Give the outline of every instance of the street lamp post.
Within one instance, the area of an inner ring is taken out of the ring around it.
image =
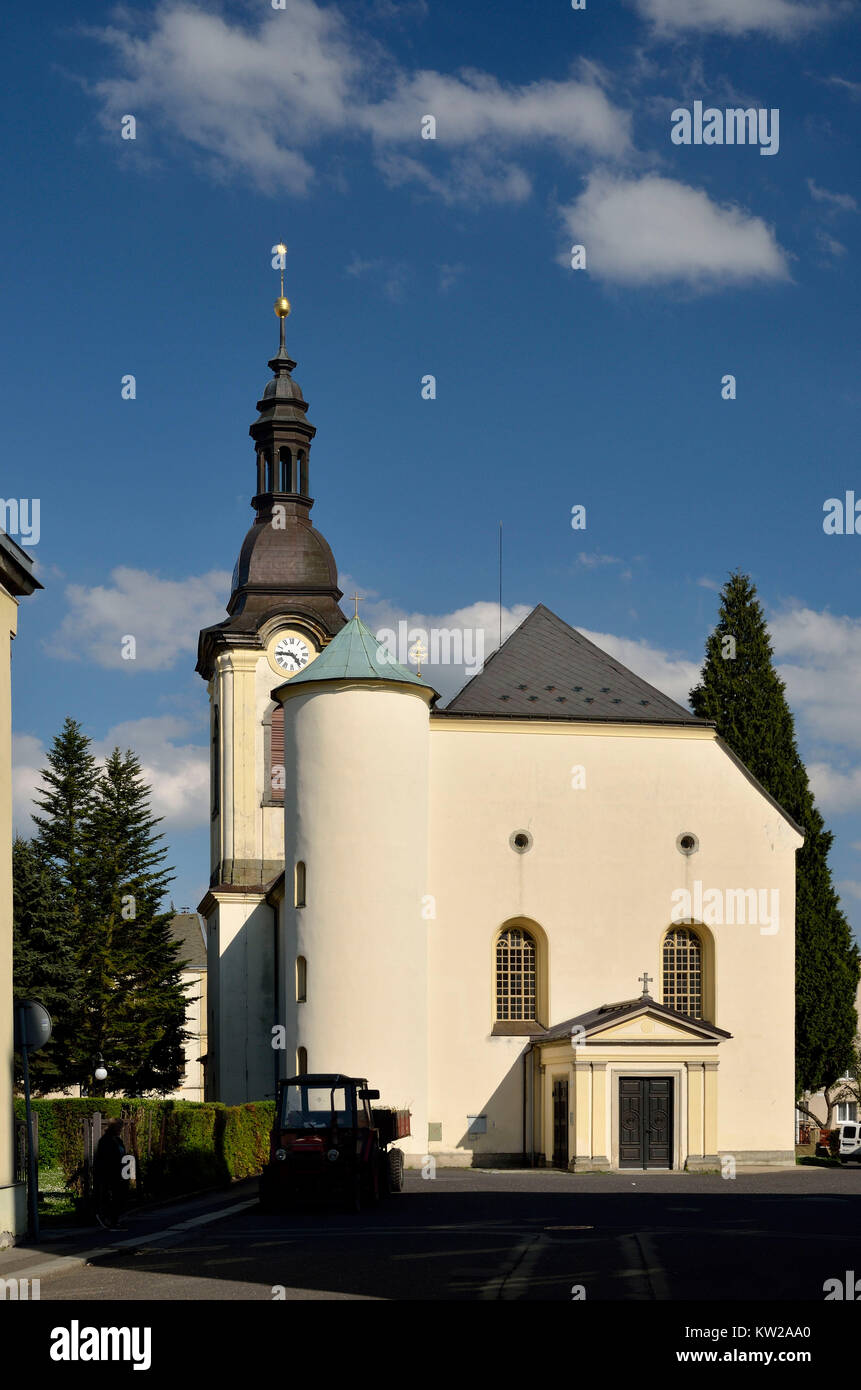
[[[38,1183],[34,1137],[30,1085],[29,1052],[39,1048],[50,1039],[52,1028],[51,1018],[42,1005],[35,1001],[17,1001],[15,1008],[15,1030],[14,1045],[22,1052],[27,1138],[27,1163],[28,1177],[27,1186],[29,1231],[34,1242],[39,1240]]]

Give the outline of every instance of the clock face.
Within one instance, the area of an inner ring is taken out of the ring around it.
[[[289,674],[293,674],[306,666],[311,657],[310,647],[299,636],[291,635],[280,639],[274,648],[274,658],[280,668]]]

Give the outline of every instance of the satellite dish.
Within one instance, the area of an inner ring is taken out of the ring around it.
[[[52,1021],[46,1009],[37,1001],[27,1000],[25,1001],[16,1001],[14,1012],[14,1047],[19,1050],[25,1046],[31,1051],[38,1049],[49,1041],[52,1031]]]

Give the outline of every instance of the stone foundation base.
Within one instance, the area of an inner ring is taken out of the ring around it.
[[[0,1187],[0,1250],[14,1244],[16,1237],[24,1234],[27,1230],[26,1187],[24,1183],[14,1183]]]
[[[438,1145],[430,1145],[428,1152],[424,1154],[404,1152],[404,1166],[408,1169],[422,1169],[431,1157],[439,1167],[447,1167],[468,1168],[472,1166],[473,1154],[469,1151],[443,1148]]]
[[[721,1151],[720,1157],[734,1158],[737,1167],[753,1165],[782,1166],[795,1167],[795,1153],[793,1149],[787,1150],[749,1151]]]
[[[600,1171],[609,1171],[611,1166],[609,1160],[606,1156],[599,1155],[595,1156],[576,1156],[569,1162],[569,1170],[577,1172]]]
[[[703,1155],[699,1155],[689,1154],[684,1165],[685,1170],[691,1172],[720,1171],[721,1167],[721,1162],[720,1158],[717,1154]]]

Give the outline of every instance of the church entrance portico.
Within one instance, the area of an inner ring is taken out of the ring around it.
[[[536,1150],[547,1163],[577,1171],[710,1169],[718,1167],[718,1045],[730,1035],[709,1023],[683,1015],[645,997],[602,1007],[552,1028],[532,1042],[538,1055],[541,1099],[536,1116]]]

